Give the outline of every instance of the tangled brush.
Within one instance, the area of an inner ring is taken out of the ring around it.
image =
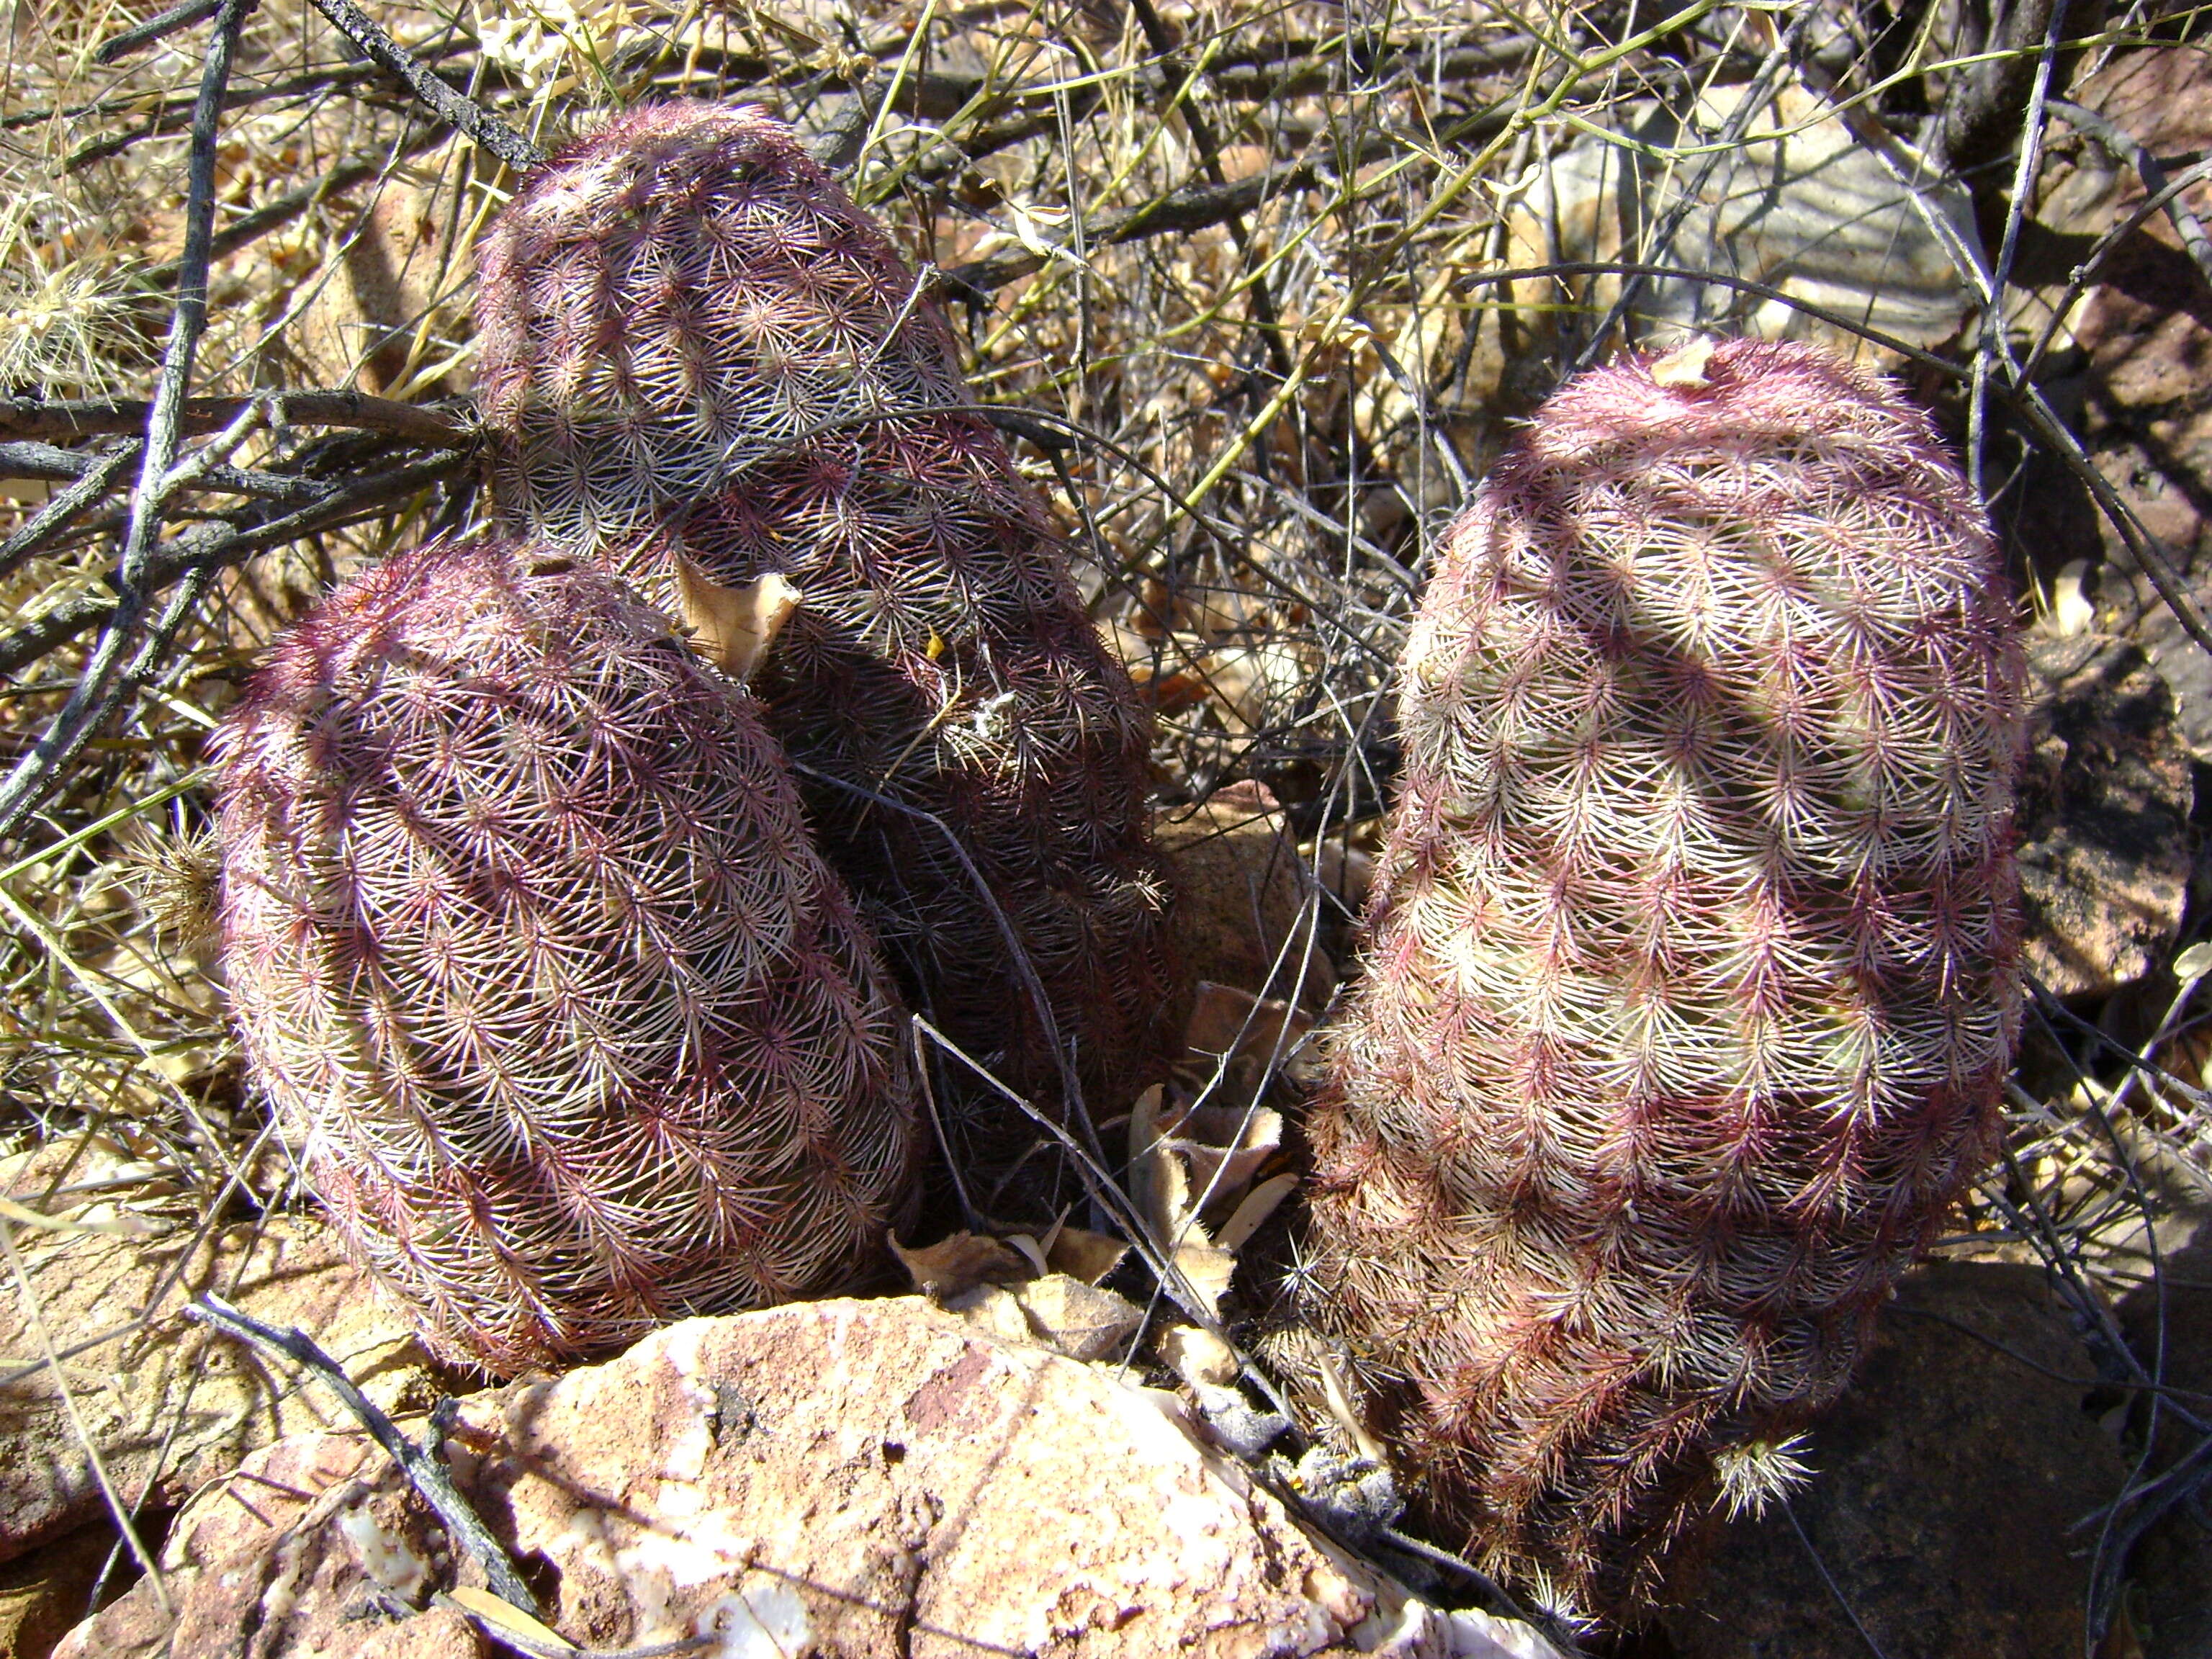
[[[1401,670],[1405,769],[1367,920],[1367,977],[1333,1033],[1332,1080],[1314,1115],[1316,1313],[1345,1340],[1435,1522],[1489,1571],[1559,1604],[1618,1613],[1650,1593],[1660,1553],[1703,1504],[1759,1499],[1789,1465],[1764,1451],[1844,1388],[1882,1300],[1984,1162],[2019,1020],[2019,919],[2009,830],[2025,695],[2011,598],[1983,512],[1922,415],[1881,382],[1812,347],[1742,341],[1586,374],[1554,397],[1449,533]]]
[[[1121,667],[1103,650],[1047,516],[960,380],[950,333],[915,272],[782,125],[756,112],[673,102],[628,112],[527,181],[486,240],[478,305],[482,407],[498,446],[495,494],[509,523],[601,560],[672,612],[690,586],[784,576],[805,598],[759,684],[772,728],[793,757],[824,852],[863,904],[917,1008],[1014,1088],[1036,1099],[1059,1100],[1066,1055],[1103,1103],[1123,1100],[1155,1060],[1169,979],[1162,932],[1167,888],[1146,829],[1147,724]],[[992,1158],[1033,1134],[990,1091],[954,1099],[956,1156]]]
[[[911,1183],[915,1083],[894,997],[841,884],[812,848],[795,791],[756,703],[611,579],[549,549],[493,544],[436,544],[395,557],[337,591],[285,635],[215,739],[222,855],[216,902],[222,963],[251,1069],[302,1148],[310,1181],[362,1260],[421,1319],[441,1351],[504,1373],[611,1350],[671,1320],[834,1291],[869,1270]]]

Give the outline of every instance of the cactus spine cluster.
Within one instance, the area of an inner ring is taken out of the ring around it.
[[[1334,1031],[1331,1082],[1313,1117],[1316,1309],[1345,1339],[1437,1523],[1488,1570],[1561,1604],[1607,1612],[1633,1606],[1670,1538],[1759,1448],[1840,1391],[1889,1290],[1987,1156],[2018,1019],[2018,921],[2009,823],[2022,725],[2023,673],[2008,589],[1981,510],[1923,416],[1880,381],[1812,347],[1737,341],[1695,355],[1590,372],[1555,396],[1449,532],[1401,668],[1405,769],[1367,921],[1366,980]]]
[[[772,728],[793,758],[823,849],[866,908],[915,1006],[1018,1091],[1054,1100],[1067,1052],[1108,1110],[1151,1059],[1168,986],[1164,950],[1164,873],[1146,831],[1147,730],[1139,704],[1086,617],[1046,515],[961,381],[950,335],[915,272],[782,125],[754,111],[676,102],[629,111],[526,181],[486,240],[478,305],[482,407],[498,446],[495,492],[507,523],[603,561],[656,605],[675,605],[687,563],[716,583],[781,574],[805,596],[759,684]],[[1033,1134],[988,1091],[975,1091],[956,1156]],[[1048,1024],[1018,969],[1009,927],[1042,986]]]
[[[217,899],[222,963],[250,1065],[304,1151],[309,1179],[365,1263],[417,1315],[438,1348],[501,1373],[613,1349],[672,1319],[832,1291],[868,1269],[910,1188],[916,1090],[895,1000],[842,886],[814,851],[784,759],[749,695],[701,661],[659,617],[604,574],[546,547],[446,543],[399,555],[333,592],[283,637],[215,739],[222,855]]]

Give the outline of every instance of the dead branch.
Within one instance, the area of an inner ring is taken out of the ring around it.
[[[191,528],[159,550],[147,573],[148,587],[157,592],[188,574],[236,564],[256,554],[382,514],[423,489],[453,478],[463,468],[463,459],[449,454],[338,485],[308,507],[282,515],[217,519]],[[90,628],[112,624],[118,602],[88,594],[57,605],[0,640],[0,676],[12,675]]]
[[[2071,102],[2052,99],[2045,107],[2106,149],[2114,159],[2135,167],[2149,198],[2166,214],[2185,250],[2212,283],[2212,237],[2183,198],[2181,192],[2154,156],[2116,125],[2096,113]]]
[[[184,242],[174,317],[146,421],[139,487],[135,494],[114,576],[119,598],[73,691],[46,734],[0,783],[0,838],[5,838],[56,785],[67,767],[132,687],[136,674],[123,672],[125,653],[133,645],[149,598],[146,568],[166,502],[169,470],[180,440],[179,416],[206,314],[209,246],[213,231],[216,154],[221,106],[245,16],[253,0],[223,0],[216,18],[193,119]]]
[[[473,422],[441,410],[392,401],[355,391],[270,393],[262,398],[202,397],[181,399],[174,416],[180,434],[198,435],[222,430],[258,403],[278,424],[348,427],[383,433],[416,445],[456,449],[471,447],[477,440]],[[0,432],[21,439],[68,439],[143,431],[152,407],[146,400],[118,398],[62,401],[0,398]]]
[[[544,164],[545,155],[502,120],[439,78],[349,0],[313,0],[317,9],[374,62],[398,79],[441,120],[516,170],[523,173]]]
[[[0,577],[11,572],[58,537],[76,518],[115,487],[125,471],[138,460],[142,447],[133,443],[92,460],[74,484],[49,501],[40,511],[0,544]]]
[[[179,3],[141,23],[124,30],[101,42],[94,52],[94,61],[104,65],[113,64],[132,52],[213,15],[221,0],[182,0]]]
[[[415,1491],[435,1513],[456,1546],[477,1565],[494,1594],[536,1619],[541,1610],[535,1594],[456,1486],[443,1462],[407,1437],[306,1334],[295,1328],[273,1327],[246,1314],[210,1292],[187,1305],[187,1315],[254,1347],[292,1361],[326,1385],[399,1468]]]

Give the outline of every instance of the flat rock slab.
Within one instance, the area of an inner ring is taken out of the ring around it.
[[[2177,728],[2170,689],[2136,647],[2119,641],[2082,635],[2034,641],[2029,653],[2036,693],[2018,826],[2027,968],[2053,995],[2105,995],[2146,975],[2170,948],[2182,920],[2196,854],[2189,828],[2195,793],[2190,751]]]
[[[1867,1659],[1871,1641],[1893,1659],[2051,1659],[2082,1653],[2088,1553],[2077,1523],[2118,1495],[2130,1474],[2122,1444],[2084,1407],[2094,1369],[2036,1267],[1978,1261],[1942,1261],[1916,1271],[1885,1313],[1874,1352],[1842,1403],[1813,1425],[1808,1459],[1817,1474],[1790,1502],[1803,1540],[1782,1511],[1727,1527],[1697,1584],[1686,1572],[1680,1588],[1692,1600],[1663,1620],[1677,1659]]]
[[[1467,1659],[1541,1659],[1551,1651],[1527,1626],[1431,1608],[1310,1535],[1236,1463],[1198,1442],[1175,1399],[1041,1348],[984,1337],[914,1297],[811,1304],[672,1327],[607,1364],[465,1401],[446,1449],[461,1488],[538,1587],[546,1620],[571,1641],[601,1650],[721,1635],[713,1652],[743,1659],[954,1659],[985,1655],[1280,1656],[1353,1651]],[[175,1652],[272,1658],[344,1651],[417,1659],[478,1652],[479,1636],[433,1597],[456,1580],[442,1536],[382,1457],[355,1438],[323,1433],[289,1439],[249,1457],[240,1477],[198,1498],[173,1528],[164,1576],[175,1620],[164,1618],[148,1583],[76,1630],[58,1651],[68,1659],[149,1653],[173,1634]]]
[[[183,1316],[184,1304],[204,1290],[216,1290],[262,1321],[304,1328],[386,1411],[425,1410],[442,1391],[407,1322],[345,1256],[330,1230],[308,1217],[276,1217],[216,1230],[210,1237],[121,1237],[90,1231],[57,1234],[22,1229],[15,1235],[27,1282],[8,1273],[0,1297],[0,1564],[108,1515],[89,1444],[126,1508],[172,1510],[206,1481],[227,1474],[248,1451],[289,1432],[337,1424],[343,1415],[321,1389],[302,1389]]]

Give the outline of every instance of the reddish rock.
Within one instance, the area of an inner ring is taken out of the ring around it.
[[[1248,781],[1224,787],[1200,804],[1164,809],[1153,818],[1153,838],[1171,863],[1176,896],[1170,926],[1183,978],[1173,1014],[1178,1031],[1190,1010],[1189,986],[1201,981],[1221,983],[1260,995],[1292,1000],[1316,1010],[1325,1005],[1335,982],[1334,966],[1322,951],[1305,949],[1313,929],[1310,897],[1312,884],[1279,803],[1264,784]]]
[[[611,1650],[721,1633],[723,1655],[925,1659],[1003,1651],[1097,1659],[1376,1652],[1411,1659],[1539,1659],[1551,1652],[1528,1626],[1431,1608],[1309,1534],[1243,1469],[1194,1438],[1177,1400],[1031,1345],[990,1340],[916,1298],[816,1303],[672,1327],[607,1364],[473,1396],[447,1445],[459,1482],[480,1514],[541,1586],[546,1622],[582,1645]],[[442,1536],[390,1467],[355,1437],[324,1433],[294,1437],[250,1456],[239,1476],[202,1494],[179,1520],[164,1564],[173,1622],[146,1583],[71,1633],[62,1659],[146,1653],[173,1630],[173,1652],[268,1658],[341,1652],[431,1659],[482,1650],[434,1596],[455,1581]]]
[[[441,1391],[408,1322],[385,1302],[318,1219],[280,1216],[219,1229],[196,1246],[188,1233],[122,1237],[97,1232],[16,1231],[30,1292],[10,1276],[0,1305],[0,1563],[108,1515],[84,1436],[88,1436],[126,1505],[171,1510],[254,1449],[289,1432],[337,1424],[342,1414],[322,1389],[297,1389],[183,1316],[185,1303],[212,1288],[264,1322],[304,1328],[386,1410],[425,1409]],[[47,1341],[63,1358],[66,1401],[43,1357]],[[37,1208],[35,1186],[27,1182],[18,1200]]]

